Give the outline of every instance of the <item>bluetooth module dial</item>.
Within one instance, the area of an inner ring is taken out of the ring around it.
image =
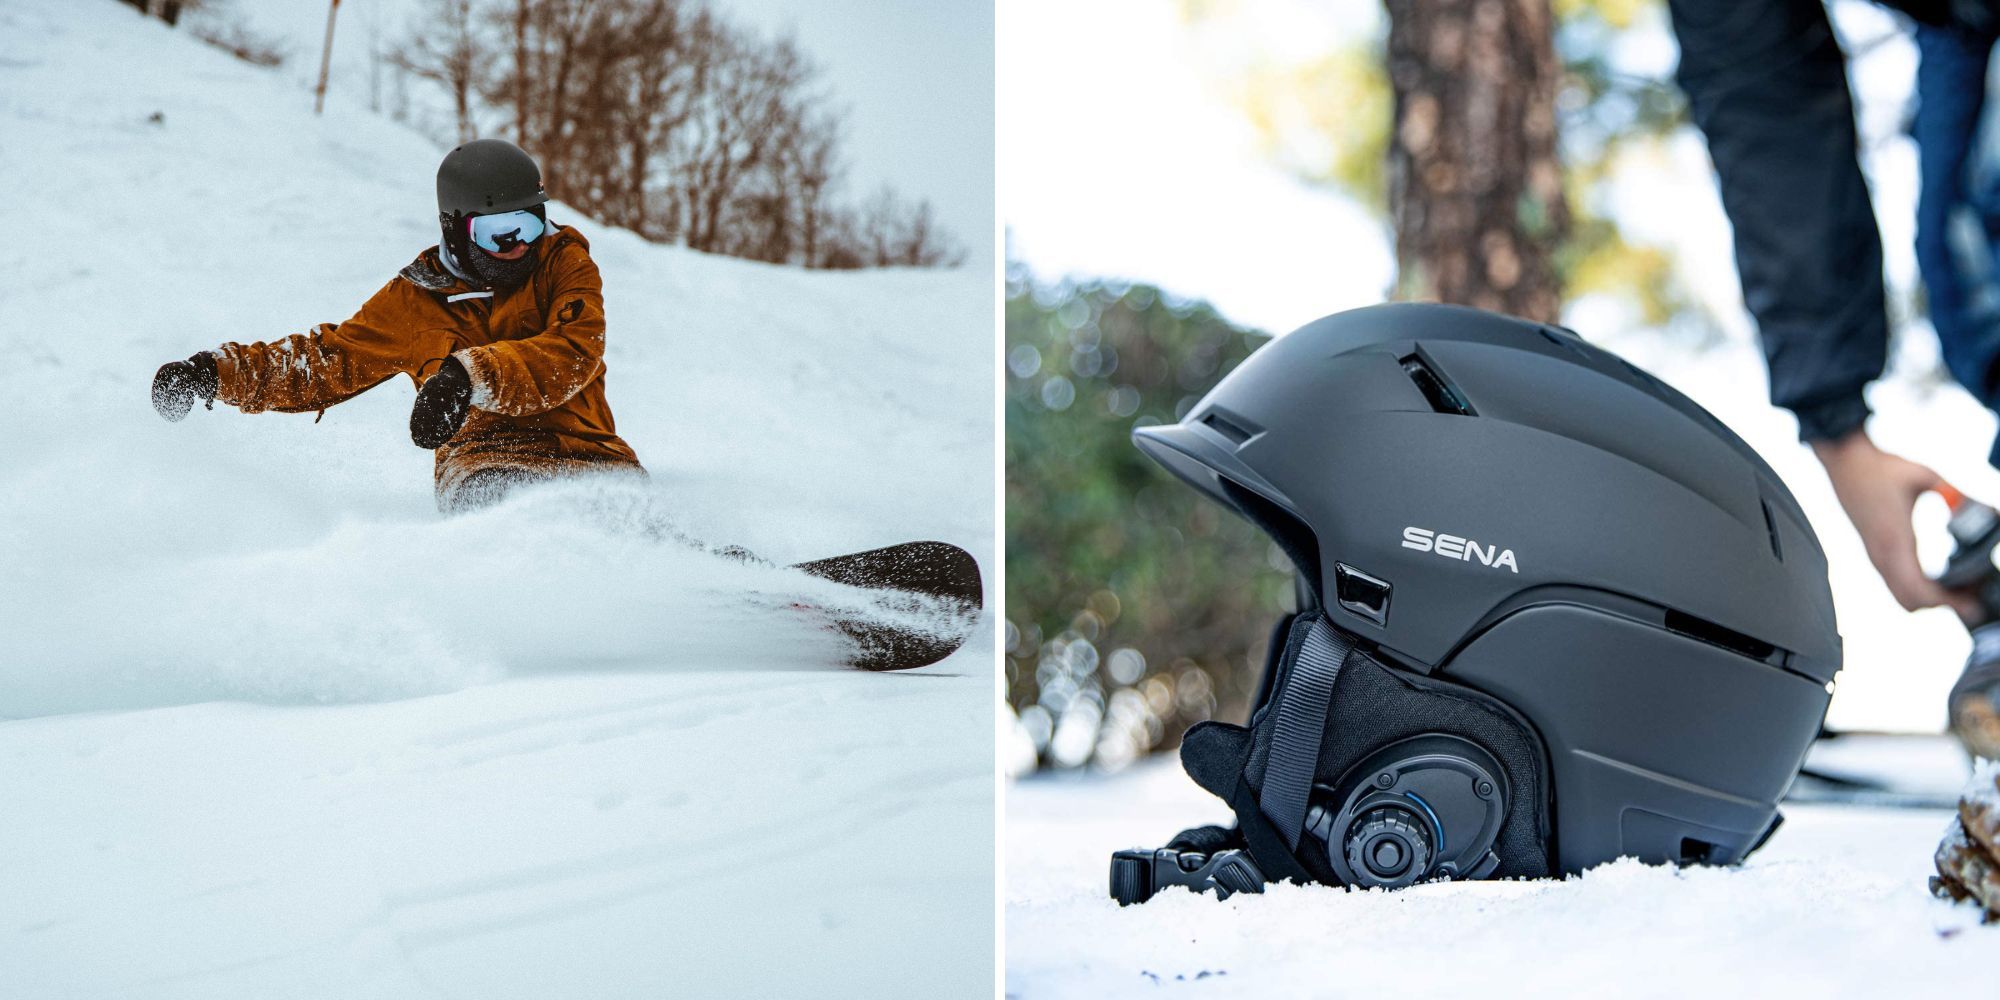
[[[1356,874],[1360,885],[1396,888],[1411,884],[1427,875],[1434,847],[1426,822],[1408,810],[1393,806],[1372,809],[1351,827],[1346,839],[1345,852],[1349,868]]]
[[[1434,732],[1390,744],[1356,764],[1337,786],[1314,785],[1314,801],[1305,818],[1305,831],[1319,840],[1329,865],[1342,884],[1370,887],[1398,888],[1427,880],[1486,877],[1499,864],[1492,847],[1505,815],[1507,799],[1498,762],[1482,748],[1459,737]]]

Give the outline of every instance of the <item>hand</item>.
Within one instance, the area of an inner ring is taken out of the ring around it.
[[[441,364],[438,371],[420,387],[410,420],[411,438],[418,447],[435,450],[448,442],[462,426],[468,414],[473,390],[469,374],[459,359],[448,357]]]
[[[163,418],[171,422],[177,422],[185,418],[197,399],[211,403],[217,394],[219,383],[215,356],[208,352],[200,352],[183,361],[172,362],[158,368],[152,384],[151,395],[153,405]]]
[[[1907,611],[1948,604],[1968,623],[1981,616],[1977,599],[1968,594],[1947,590],[1925,575],[1918,561],[1912,515],[1917,498],[1945,484],[1939,475],[1929,468],[1878,449],[1862,430],[1856,430],[1843,438],[1811,442],[1815,454],[1825,468],[1840,503],[1860,535],[1869,558],[1897,602]]]

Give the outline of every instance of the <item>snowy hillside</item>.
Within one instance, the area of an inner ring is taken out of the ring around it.
[[[146,388],[155,366],[224,341],[270,339],[343,318],[436,237],[431,178],[441,151],[409,131],[337,102],[319,119],[296,81],[248,66],[107,0],[12,0],[0,5],[0,175],[8,179],[10,236],[0,249],[0,803],[0,996],[405,997],[976,995],[992,983],[992,637],[985,623],[961,653],[911,675],[839,670],[834,639],[805,615],[773,609],[795,598],[842,601],[838,588],[644,539],[637,528],[660,524],[786,562],[926,537],[963,544],[993,573],[991,281],[984,271],[811,274],[656,247],[550,207],[589,238],[606,283],[608,394],[622,433],[653,474],[646,488],[548,487],[481,514],[445,521],[433,509],[430,455],[407,440],[412,386],[396,380],[323,415],[242,415],[223,405],[171,426],[152,413]]]

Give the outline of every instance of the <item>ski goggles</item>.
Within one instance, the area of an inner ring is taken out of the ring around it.
[[[532,243],[544,233],[546,225],[541,215],[528,209],[510,212],[476,216],[469,219],[469,234],[472,242],[490,253],[502,253],[510,251],[519,245]]]

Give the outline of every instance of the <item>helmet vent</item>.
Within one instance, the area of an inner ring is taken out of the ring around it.
[[[1712,859],[1721,853],[1717,845],[1693,838],[1681,838],[1677,861],[1681,866],[1710,864]]]
[[[1548,341],[1567,352],[1587,359],[1591,356],[1579,346],[1582,341],[1580,336],[1564,328],[1554,328],[1544,325],[1537,328],[1538,332]]]
[[[1470,405],[1458,391],[1441,377],[1421,355],[1414,353],[1399,359],[1403,368],[1435,412],[1470,416],[1476,415]]]
[[[1783,556],[1779,535],[1771,508],[1768,499],[1759,498],[1772,552],[1775,558],[1782,562]]]
[[[1670,631],[1735,652],[1754,660],[1768,661],[1777,650],[1774,645],[1680,611],[1669,609],[1665,613],[1664,625]]]
[[[1240,422],[1218,410],[1212,409],[1200,418],[1198,422],[1213,430],[1236,446],[1241,446],[1256,433],[1244,425],[1247,421]]]

